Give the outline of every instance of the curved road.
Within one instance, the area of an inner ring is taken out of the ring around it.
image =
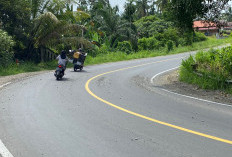
[[[83,72],[75,72],[67,69],[65,77],[62,81],[56,81],[52,73],[41,74],[7,86],[0,89],[0,138],[10,152],[15,157],[143,157],[216,157],[220,156],[227,157],[231,157],[232,151],[232,107],[187,98],[172,94],[164,91],[150,82],[151,78],[155,75],[166,70],[179,66],[183,57],[189,56],[189,53],[175,55],[106,64],[85,67]]]

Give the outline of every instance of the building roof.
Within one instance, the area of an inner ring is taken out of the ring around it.
[[[215,23],[211,22],[201,21],[194,21],[193,27],[196,28],[203,28],[216,27],[214,29],[217,27]]]

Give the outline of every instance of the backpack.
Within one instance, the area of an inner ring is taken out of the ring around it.
[[[79,57],[79,53],[75,52],[73,55],[73,58],[78,59]]]

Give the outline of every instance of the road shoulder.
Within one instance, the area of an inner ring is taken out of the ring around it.
[[[185,83],[179,81],[178,79],[179,77],[178,70],[172,70],[156,77],[156,78],[154,81],[155,85],[167,90],[173,92],[180,94],[198,98],[216,102],[221,103],[232,105],[232,97],[231,95],[219,90],[210,90],[200,89],[198,86]]]
[[[31,77],[37,75],[47,73],[52,71],[46,70],[46,71],[32,72],[26,73],[22,73],[14,75],[4,76],[0,76],[0,87],[3,87],[11,83],[17,82]]]

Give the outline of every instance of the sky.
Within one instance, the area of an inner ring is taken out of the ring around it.
[[[114,6],[118,5],[120,13],[121,11],[122,13],[124,9],[124,5],[126,1],[126,0],[109,0],[112,6]]]

